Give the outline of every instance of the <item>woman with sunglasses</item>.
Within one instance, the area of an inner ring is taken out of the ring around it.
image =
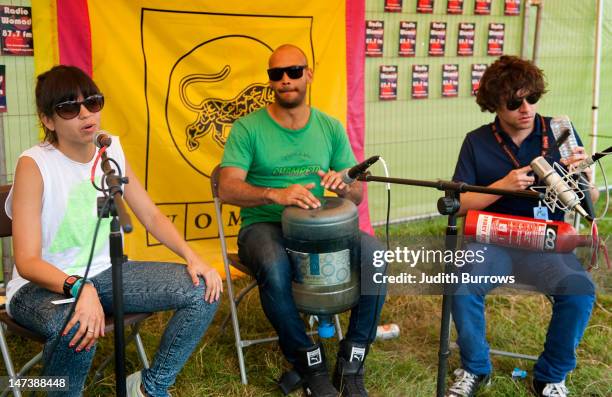
[[[495,120],[467,134],[460,152],[453,180],[464,183],[511,190],[524,190],[537,183],[531,171],[530,162],[541,155],[551,162],[557,162],[569,167],[585,159],[586,154],[577,134],[577,145],[570,156],[562,159],[551,126],[551,118],[537,114],[537,103],[545,91],[544,73],[532,63],[513,56],[503,56],[487,68],[481,80],[476,100],[482,111],[495,112]],[[564,382],[566,375],[577,366],[575,350],[587,326],[594,301],[594,284],[574,254],[541,253],[476,243],[467,245],[467,250],[482,252],[484,260],[461,269],[457,278],[474,280],[476,276],[514,276],[517,282],[534,285],[540,292],[553,296],[552,316],[543,350],[534,367],[533,390],[536,396],[553,397],[564,397],[569,394]],[[485,296],[500,284],[473,283],[460,285],[452,301],[452,315],[458,334],[457,340],[461,355],[461,367],[454,372],[455,380],[446,393],[446,397],[467,397],[475,395],[479,388],[489,384],[492,369],[486,337]],[[564,219],[564,212],[558,209],[552,213],[536,200],[522,199],[475,193],[462,193],[460,214],[465,214],[467,210],[483,210],[496,213],[560,221]],[[591,189],[591,196],[594,202],[599,195],[596,189]]]
[[[108,240],[109,220],[103,218],[93,250],[97,211],[96,198],[102,194],[93,187],[90,179],[98,149],[93,142],[94,134],[99,130],[104,98],[91,78],[78,68],[69,66],[57,66],[38,76],[36,87],[37,111],[45,133],[44,141],[21,154],[17,164],[13,186],[6,204],[6,211],[13,220],[13,239],[15,258],[13,277],[7,287],[7,307],[12,317],[22,325],[46,338],[43,357],[46,376],[69,376],[69,391],[61,395],[80,396],[96,348],[96,341],[104,335],[104,315],[112,312],[112,287]],[[155,206],[134,174],[124,156],[119,139],[115,136],[106,151],[130,180],[124,187],[124,198],[136,216],[153,236],[185,260],[186,265],[154,262],[126,262],[123,267],[124,309],[126,313],[176,310],[162,336],[160,345],[151,368],[130,375],[127,380],[128,396],[164,396],[212,320],[222,291],[222,282],[219,274],[196,255],[177,232],[171,222]],[[76,296],[81,291],[74,313],[63,329],[71,305],[52,302]],[[92,255],[87,281],[83,279],[91,251]],[[101,174],[99,165],[95,170],[95,179],[99,185]]]

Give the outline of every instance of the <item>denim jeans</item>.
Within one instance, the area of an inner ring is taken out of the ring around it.
[[[281,349],[287,360],[293,365],[296,361],[296,349],[313,346],[313,342],[306,332],[305,325],[297,310],[292,294],[293,269],[286,251],[280,223],[271,223],[263,222],[253,224],[241,229],[238,238],[239,255],[242,262],[252,270],[258,283],[261,302],[265,314],[277,332]],[[357,304],[351,311],[349,327],[345,337],[352,342],[368,344],[374,340],[382,306],[385,298],[383,291],[379,297],[372,295],[361,295]],[[361,232],[361,267],[372,266],[373,251],[384,249],[377,239]]]
[[[176,310],[163,334],[151,367],[142,371],[142,382],[148,394],[152,396],[168,396],[167,390],[175,381],[177,375],[200,340],[213,318],[219,302],[210,304],[204,300],[205,284],[201,277],[199,286],[194,286],[184,265],[154,262],[137,262],[129,261],[123,265],[124,313]],[[10,303],[12,316],[21,325],[47,338],[43,351],[43,358],[46,365],[45,376],[69,376],[69,391],[55,394],[65,396],[80,396],[95,352],[95,345],[88,353],[85,349],[77,353],[67,345],[79,327],[78,322],[66,336],[61,336],[61,329],[69,309],[70,304],[55,305],[50,302],[65,297],[38,286],[33,283],[28,283],[17,291]],[[91,279],[97,291],[105,313],[112,314],[112,284],[111,267]],[[58,336],[60,339],[54,352],[49,351]]]
[[[553,297],[552,314],[543,350],[534,367],[534,377],[540,381],[554,383],[562,381],[576,365],[575,351],[582,337],[589,320],[594,301],[594,285],[588,273],[583,270],[580,263],[574,254],[539,253],[486,245],[485,261],[465,270],[471,275],[492,276],[515,275],[518,282],[535,285],[539,291],[549,294]],[[452,314],[458,335],[457,342],[460,348],[462,367],[473,374],[482,375],[491,373],[492,371],[485,331],[485,295],[499,285],[488,283],[479,283],[461,287],[452,298]],[[484,249],[484,244],[470,244],[467,248],[474,251]]]

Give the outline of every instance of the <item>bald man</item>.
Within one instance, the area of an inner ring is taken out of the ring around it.
[[[339,391],[345,396],[368,396],[363,382],[364,370],[363,362],[374,338],[384,296],[362,295],[357,306],[352,309],[349,328],[345,339],[341,341],[332,383],[329,379],[323,346],[313,343],[296,308],[291,291],[293,272],[282,235],[281,214],[285,206],[295,205],[305,209],[318,208],[325,188],[358,205],[362,198],[362,187],[360,181],[348,185],[342,182],[341,172],[356,164],[347,136],[340,122],[307,104],[305,95],[314,76],[303,51],[292,45],[282,45],[274,51],[269,60],[268,71],[269,85],[276,95],[273,103],[238,120],[234,124],[227,142],[221,166],[219,195],[224,202],[240,206],[242,223],[238,238],[239,255],[244,264],[249,267],[257,279],[263,310],[278,334],[280,346],[284,355],[302,377],[304,390],[308,396],[337,396]],[[384,249],[373,236],[361,233],[362,267],[372,267],[373,251]],[[311,357],[322,357],[318,361]]]

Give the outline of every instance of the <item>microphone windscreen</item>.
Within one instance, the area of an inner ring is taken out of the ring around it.
[[[93,141],[96,147],[101,148],[110,146],[112,142],[112,138],[111,137],[106,131],[100,130],[94,136]]]

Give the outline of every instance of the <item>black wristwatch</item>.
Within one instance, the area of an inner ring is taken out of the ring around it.
[[[82,279],[82,277],[77,275],[70,275],[64,280],[63,289],[64,295],[69,298],[73,297],[72,296],[71,290],[73,286],[77,280]]]

